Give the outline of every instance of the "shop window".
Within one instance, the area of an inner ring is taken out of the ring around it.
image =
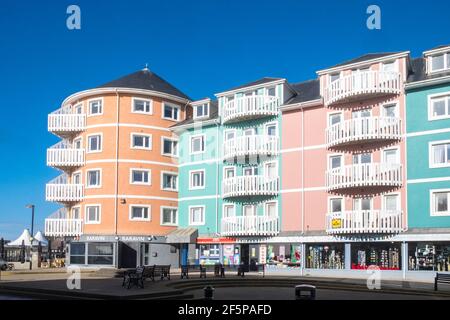
[[[201,265],[215,265],[216,263],[220,263],[220,248],[218,244],[209,244],[207,245],[200,245],[199,247],[200,255],[199,259]]]
[[[283,267],[281,266],[299,267],[301,262],[301,245],[294,244],[282,245],[274,244],[276,245],[267,245],[267,254],[266,263],[269,265],[278,266]]]
[[[306,245],[307,248],[306,253],[306,268],[315,269],[344,269],[345,265],[344,254],[344,244],[316,244],[312,245]]]
[[[78,243],[74,242],[70,244],[70,264],[86,264],[85,256],[86,252],[86,247],[85,243]]]
[[[114,243],[88,243],[88,264],[93,265],[113,265],[114,261],[113,254]]]
[[[364,270],[371,266],[376,266],[383,270],[401,270],[401,252],[400,243],[378,243],[374,244],[356,243],[351,246],[352,260],[352,269],[360,269]]]
[[[409,270],[416,271],[434,271],[441,272],[446,271],[446,272],[450,271],[449,267],[450,265],[450,243],[408,243],[408,265]]]

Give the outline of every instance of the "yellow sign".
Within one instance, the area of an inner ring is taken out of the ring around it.
[[[332,229],[338,229],[342,228],[342,219],[332,219]]]

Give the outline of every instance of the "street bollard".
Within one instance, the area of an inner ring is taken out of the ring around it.
[[[298,300],[315,300],[316,298],[316,287],[311,285],[299,285],[295,286],[295,299]]]
[[[204,289],[204,299],[207,300],[213,300],[214,291],[215,289],[211,286],[206,286]]]

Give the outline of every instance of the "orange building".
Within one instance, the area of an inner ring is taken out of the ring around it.
[[[178,193],[177,138],[168,128],[185,119],[185,108],[190,98],[147,68],[98,87],[73,94],[64,100],[60,109],[49,115],[48,130],[63,140],[47,150],[47,165],[61,170],[61,175],[46,185],[46,200],[63,204],[62,208],[46,219],[45,228],[47,236],[58,238],[71,238],[69,249],[70,263],[82,265],[109,265],[119,267],[135,266],[139,264],[162,263],[177,265],[179,257],[178,248],[166,243],[166,235],[175,230],[178,223],[177,199]]]

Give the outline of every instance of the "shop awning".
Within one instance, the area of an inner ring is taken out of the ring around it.
[[[172,232],[167,235],[166,242],[169,243],[195,243],[198,236],[198,229],[194,228],[178,228]]]

